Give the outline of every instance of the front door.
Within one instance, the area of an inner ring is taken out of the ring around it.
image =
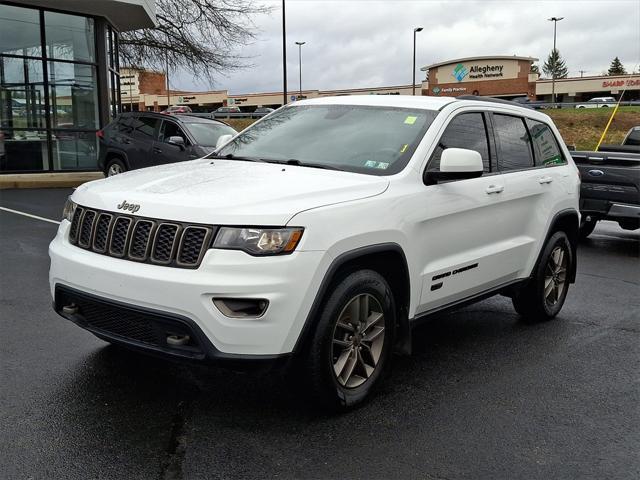
[[[155,165],[185,161],[197,158],[193,151],[192,146],[187,136],[183,130],[176,122],[169,120],[163,120],[158,139],[154,144],[152,151],[152,157]],[[181,137],[184,141],[184,145],[182,146],[169,143],[170,137]]]
[[[424,210],[416,226],[416,236],[419,240],[422,289],[418,314],[464,299],[512,280],[517,268],[513,264],[511,251],[520,247],[505,235],[505,224],[511,219],[504,202],[507,189],[504,179],[495,169],[495,147],[488,134],[488,117],[482,112],[466,112],[455,115],[447,125],[427,166],[427,170],[438,170],[441,153],[446,148],[464,148],[478,151],[483,159],[485,173],[479,178],[447,182],[424,186]]]

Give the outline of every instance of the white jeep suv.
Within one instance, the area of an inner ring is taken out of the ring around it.
[[[516,311],[529,320],[549,320],[561,310],[569,284],[575,280],[579,185],[579,174],[555,126],[547,115],[503,101],[405,96],[354,96],[305,100],[285,106],[243,131],[207,158],[135,171],[82,185],[70,197],[57,235],[50,246],[50,285],[56,312],[105,340],[139,350],[181,359],[247,364],[273,361],[295,368],[316,398],[336,407],[349,407],[364,399],[388,368],[392,351],[411,352],[411,329],[433,314],[499,293],[512,297]]]

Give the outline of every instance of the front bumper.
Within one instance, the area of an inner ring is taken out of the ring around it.
[[[103,305],[111,303],[129,311],[146,312],[148,317],[169,319],[173,325],[186,325],[198,341],[199,353],[190,356],[194,359],[251,358],[272,357],[292,352],[322,280],[322,272],[328,267],[324,252],[314,251],[296,252],[291,255],[257,258],[239,251],[223,250],[207,250],[199,269],[184,269],[139,263],[101,255],[71,245],[68,240],[69,222],[63,221],[49,248],[51,263],[49,279],[51,291],[58,312],[83,327],[112,341],[126,340],[126,336],[100,331],[86,322],[81,315],[65,315],[60,311],[71,294],[96,299]],[[269,307],[261,318],[233,319],[222,314],[211,300],[218,297],[231,298],[261,298],[269,301]],[[135,346],[159,353],[167,353],[165,346],[151,348],[143,342],[134,341]],[[67,292],[65,297],[59,292]],[[178,352],[184,357],[186,352]]]
[[[53,307],[58,314],[106,341],[149,354],[177,360],[222,364],[233,367],[270,369],[285,365],[290,356],[289,354],[266,355],[249,355],[227,354],[216,349],[195,322],[188,318],[123,303],[89,294],[61,285],[56,285]],[[181,345],[170,344],[166,339],[171,335],[189,339]],[[68,311],[70,305],[74,305],[72,311]]]

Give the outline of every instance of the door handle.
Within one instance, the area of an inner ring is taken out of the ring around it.
[[[504,190],[504,186],[498,185],[490,185],[490,186],[486,188],[485,192],[488,194],[495,194],[500,193]]]
[[[160,148],[156,147],[153,148],[153,153],[159,154],[163,152],[162,151]]]
[[[549,176],[543,176],[545,177],[540,177],[538,180],[540,184],[548,184],[552,182],[553,181],[553,177]]]

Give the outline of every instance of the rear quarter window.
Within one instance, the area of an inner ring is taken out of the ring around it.
[[[529,119],[525,119],[530,132],[532,140],[535,165],[543,167],[558,165],[565,165],[567,162],[560,147],[555,135],[549,126],[541,122]]]

